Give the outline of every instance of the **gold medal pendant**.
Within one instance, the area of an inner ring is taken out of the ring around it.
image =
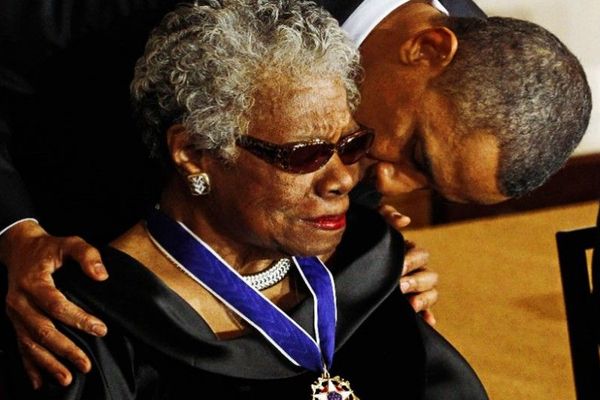
[[[311,386],[312,396],[312,400],[360,400],[352,390],[348,381],[338,376],[330,377],[329,372],[324,372]]]

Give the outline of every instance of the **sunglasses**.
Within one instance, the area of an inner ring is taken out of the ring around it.
[[[374,131],[361,125],[359,130],[343,137],[335,144],[318,139],[300,142],[295,142],[279,145],[245,135],[236,140],[236,144],[261,159],[285,171],[298,174],[311,173],[321,168],[330,160],[334,153],[337,153],[343,163],[347,165],[357,162],[367,153],[374,139]]]

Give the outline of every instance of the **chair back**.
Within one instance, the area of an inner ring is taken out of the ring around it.
[[[566,231],[559,231],[556,235],[559,260],[565,304],[577,400],[600,400],[600,357],[599,353],[600,333],[600,288],[598,284],[600,276],[600,226],[594,226]],[[590,248],[594,250],[591,266],[588,262],[587,252]]]

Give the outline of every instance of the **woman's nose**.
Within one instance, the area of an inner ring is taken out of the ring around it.
[[[332,158],[323,169],[321,178],[317,184],[317,190],[322,198],[323,197],[345,195],[358,183],[360,176],[360,165],[358,162],[348,165],[343,163],[337,154],[334,154]]]

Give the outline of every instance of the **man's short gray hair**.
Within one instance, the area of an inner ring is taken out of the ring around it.
[[[583,69],[575,56],[552,34],[538,25],[525,21],[509,18],[494,17],[486,20],[467,18],[448,18],[445,23],[458,37],[458,49],[454,59],[445,72],[434,82],[434,86],[447,96],[456,108],[459,128],[466,133],[475,129],[487,129],[498,138],[500,145],[500,162],[498,180],[502,193],[508,196],[519,196],[543,184],[547,178],[562,166],[581,139],[587,127],[591,111],[591,94]]]
[[[300,84],[322,76],[340,80],[346,88],[349,106],[353,110],[357,105],[359,96],[355,81],[360,70],[358,53],[334,19],[325,11],[309,1],[283,0],[222,0],[209,1],[205,4],[181,5],[165,16],[157,28],[151,33],[143,56],[137,62],[131,88],[134,109],[143,131],[144,138],[154,156],[166,156],[165,132],[173,123],[182,123],[190,134],[194,144],[199,149],[213,150],[226,159],[235,154],[234,143],[237,137],[247,132],[254,96],[266,80],[285,78],[285,84]]]

